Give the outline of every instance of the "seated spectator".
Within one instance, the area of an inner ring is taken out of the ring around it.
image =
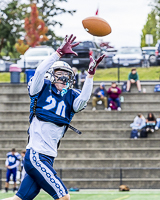
[[[139,79],[138,72],[137,74],[136,68],[132,68],[131,71],[128,76],[127,85],[127,92],[129,92],[131,87],[131,84],[136,84],[139,92],[141,92],[141,85]]]
[[[83,86],[87,75],[87,70],[86,72],[84,68],[82,68],[79,76],[80,80],[81,90]]]
[[[74,71],[75,77],[74,76],[75,80],[73,83],[73,87],[77,89],[79,88],[78,84],[79,82],[79,76],[78,71],[76,67],[72,67],[73,73]]]
[[[146,121],[144,116],[140,113],[134,118],[134,122],[130,124],[130,127],[133,129],[140,130],[144,127],[145,127],[146,124],[145,123]]]
[[[155,131],[156,119],[153,113],[149,113],[146,119],[146,131],[148,132],[152,132],[153,133]]]
[[[111,107],[111,103],[114,102],[116,103],[116,107],[119,112],[121,109],[120,101],[119,96],[121,93],[121,89],[117,87],[116,83],[114,82],[112,82],[112,84],[107,93],[108,93],[109,96],[108,101],[108,108],[109,112],[112,108]]]
[[[107,89],[106,91],[105,86],[103,82],[99,85],[101,86],[97,88],[96,89],[94,93],[94,95],[92,101],[92,108],[93,106],[92,110],[95,111],[96,110],[96,106],[97,102],[101,100],[104,104],[105,110],[107,110]]]

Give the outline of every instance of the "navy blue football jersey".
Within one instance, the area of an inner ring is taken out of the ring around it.
[[[32,120],[34,115],[36,115],[38,119],[44,121],[51,122],[57,125],[61,126],[70,124],[70,122],[72,118],[75,113],[73,109],[73,103],[75,99],[79,96],[81,91],[80,90],[70,89],[67,92],[64,96],[61,96],[61,92],[57,90],[57,89],[54,84],[51,84],[50,80],[44,79],[44,84],[42,90],[37,94],[33,96],[30,96],[31,100],[30,107],[30,124]],[[28,88],[29,89],[30,85]]]

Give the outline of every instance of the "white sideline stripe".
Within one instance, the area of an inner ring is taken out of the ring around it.
[[[33,154],[33,150],[31,148],[30,151],[30,160],[32,164],[40,173],[48,183],[56,192],[59,198],[63,197],[61,193],[60,193],[58,189],[55,185],[55,183],[58,184],[59,184],[60,188],[63,192],[64,197],[66,194],[66,193],[63,186],[59,180],[57,179],[56,178],[53,174],[53,172],[48,168],[47,167],[47,166],[42,163],[39,158],[39,155],[36,151],[36,154]],[[47,173],[48,173],[54,176],[55,177],[51,177],[55,180],[58,180],[54,183],[53,184],[46,175],[45,177],[45,175],[35,163],[32,158],[34,156],[36,157],[36,161],[40,163],[42,167],[44,167],[46,169]]]

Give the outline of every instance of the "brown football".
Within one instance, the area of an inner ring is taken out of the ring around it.
[[[94,36],[105,36],[111,33],[111,31],[112,31],[110,26],[107,21],[97,16],[91,16],[93,17],[88,17],[83,20],[82,21],[83,26],[85,30],[89,33]]]

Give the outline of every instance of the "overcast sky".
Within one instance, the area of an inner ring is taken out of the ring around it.
[[[62,8],[68,9],[74,9],[78,11],[72,16],[68,14],[64,14],[56,17],[55,19],[59,21],[63,24],[63,27],[56,26],[54,30],[56,34],[63,37],[67,34],[71,34],[72,33],[77,36],[77,41],[92,40],[99,42],[101,41],[106,42],[110,42],[110,44],[116,48],[123,46],[140,46],[141,37],[142,29],[146,22],[148,14],[150,13],[152,8],[149,5],[149,3],[154,0],[68,0],[68,3],[61,3],[57,4]],[[110,35],[102,37],[94,37],[85,31],[82,25],[82,20],[87,17],[94,16],[96,12],[97,8],[99,8],[99,12],[98,16],[106,20],[110,25],[112,29],[112,33]]]

